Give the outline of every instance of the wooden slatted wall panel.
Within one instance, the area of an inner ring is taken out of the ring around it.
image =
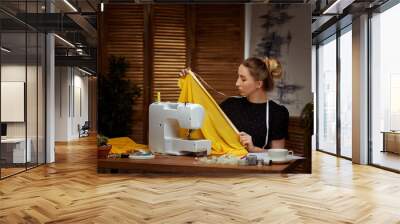
[[[95,77],[89,77],[88,82],[88,90],[89,106],[88,110],[89,112],[88,116],[90,131],[93,132],[97,132],[97,122],[96,124],[97,118],[97,100],[96,100],[98,96],[97,95],[97,78]]]
[[[306,158],[296,169],[295,171],[301,173],[311,173],[311,135],[306,129],[302,127],[301,123],[301,119],[298,117],[289,117],[289,126],[288,130],[289,138],[285,143],[285,148],[294,151],[295,154],[300,155]]]
[[[153,9],[153,100],[156,96],[156,93],[160,91],[161,95],[162,101],[177,101],[180,91],[177,85],[178,75],[181,70],[186,67],[187,54],[186,37],[186,28],[185,5],[155,5]]]
[[[215,89],[229,95],[237,95],[235,84],[237,77],[237,68],[243,60],[244,54],[244,5],[199,5],[194,8],[195,10],[194,45],[192,51],[192,68]],[[209,91],[218,102],[221,102],[224,98],[210,90]]]
[[[134,123],[131,137],[138,142],[144,142],[143,131],[144,126],[143,115],[143,108],[144,98],[143,96],[144,68],[144,10],[143,5],[125,4],[106,4],[105,13],[103,23],[103,32],[104,32],[102,64],[107,67],[107,59],[109,55],[125,56],[129,63],[129,68],[127,71],[127,78],[142,88],[142,92],[141,96],[136,102],[134,106],[134,112],[133,117]],[[107,71],[107,69],[103,67],[102,71]]]

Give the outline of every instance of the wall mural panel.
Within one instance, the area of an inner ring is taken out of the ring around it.
[[[250,56],[267,57],[275,57],[281,62],[284,70],[282,78],[275,81],[275,87],[269,96],[276,102],[285,105],[288,109],[291,116],[299,116],[305,104],[312,102],[311,83],[311,11],[309,6],[305,4],[283,5],[273,5],[257,4],[251,6],[251,16],[249,17],[251,21]]]

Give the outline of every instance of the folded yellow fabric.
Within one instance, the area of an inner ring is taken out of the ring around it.
[[[120,137],[116,138],[110,138],[108,142],[108,144],[112,145],[112,148],[110,153],[114,153],[118,154],[125,153],[132,153],[130,152],[141,150],[148,151],[148,146],[146,145],[138,144],[128,137]]]
[[[238,134],[233,125],[212,97],[201,84],[192,72],[189,72],[189,74],[180,78],[179,81],[179,86],[181,90],[178,102],[182,102],[195,103],[203,106],[205,110],[205,115],[202,128],[191,133],[191,138],[196,139],[209,139],[212,143],[211,155],[218,155],[229,154],[237,156],[245,156],[248,152],[241,144],[239,140]],[[181,134],[182,136],[186,130],[181,130]]]

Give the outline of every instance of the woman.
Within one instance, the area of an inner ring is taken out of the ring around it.
[[[267,92],[273,90],[273,76],[281,76],[281,67],[278,61],[271,59],[263,59],[252,57],[245,60],[238,68],[238,77],[236,83],[236,87],[242,97],[231,97],[220,104],[221,108],[240,132],[239,136],[241,144],[244,145],[249,152],[262,152],[266,149],[273,148],[285,148],[285,140],[288,136],[288,125],[289,115],[288,111],[284,106],[280,105],[269,99]]]
[[[240,132],[239,136],[241,144],[250,152],[263,152],[267,149],[272,148],[285,148],[285,140],[288,136],[288,125],[289,115],[288,111],[284,106],[280,105],[269,99],[267,92],[273,90],[273,76],[280,76],[282,70],[279,62],[273,59],[263,59],[252,57],[245,60],[238,68],[238,77],[236,83],[236,87],[242,97],[230,97],[220,104],[221,108]],[[185,69],[180,75],[185,75]]]

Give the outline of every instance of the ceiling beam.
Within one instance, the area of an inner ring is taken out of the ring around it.
[[[96,59],[92,57],[88,56],[55,56],[55,65],[58,66],[75,66],[86,67],[92,70],[92,71],[96,71]]]
[[[91,38],[97,39],[97,31],[88,21],[88,20],[81,15],[79,14],[68,14],[67,16],[83,29]]]

